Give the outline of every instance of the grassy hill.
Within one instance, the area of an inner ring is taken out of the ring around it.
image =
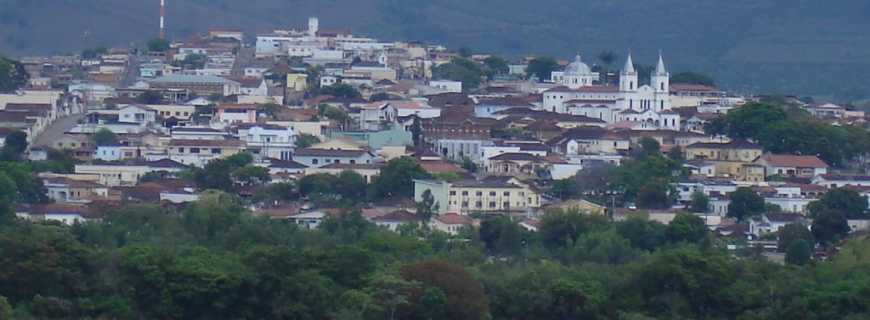
[[[546,54],[566,58],[578,51],[590,58],[604,49],[622,53],[632,49],[640,63],[651,64],[657,51],[663,50],[672,71],[694,70],[712,74],[726,88],[756,92],[775,92],[825,95],[846,98],[870,97],[870,37],[870,2],[863,0],[843,0],[832,2],[812,0],[651,0],[647,1],[625,0],[271,0],[168,0],[168,33],[177,39],[215,27],[234,27],[253,33],[284,27],[303,27],[308,16],[318,15],[324,28],[350,28],[358,32],[390,39],[409,39],[440,42],[453,47],[466,46],[478,51],[497,52],[505,55]],[[116,45],[143,41],[156,35],[158,0],[0,0],[0,52],[11,54],[69,52],[99,45]]]

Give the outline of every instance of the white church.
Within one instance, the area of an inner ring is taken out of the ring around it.
[[[543,108],[548,111],[585,116],[600,119],[612,125],[619,125],[642,130],[680,130],[680,118],[678,114],[670,110],[669,76],[661,55],[648,85],[640,85],[630,53],[620,75],[618,87],[599,84],[599,74],[582,61],[580,54],[562,71],[552,72],[551,81],[559,86],[546,90],[543,94]]]

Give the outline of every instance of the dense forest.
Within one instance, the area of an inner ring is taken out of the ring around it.
[[[870,314],[870,240],[850,241],[832,261],[783,266],[767,262],[751,249],[731,254],[720,248],[728,241],[711,237],[698,217],[683,215],[668,226],[638,218],[617,223],[571,210],[549,212],[542,220],[538,233],[530,233],[505,217],[486,220],[479,227],[451,236],[409,224],[397,233],[375,227],[350,208],[324,222],[318,230],[303,230],[286,221],[252,217],[230,193],[207,192],[199,202],[182,209],[143,204],[109,209],[103,222],[69,226],[14,221],[6,205],[0,237],[0,319],[33,319],[539,319],[866,319]]]

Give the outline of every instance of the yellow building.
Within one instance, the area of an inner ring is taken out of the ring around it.
[[[294,91],[302,92],[307,90],[307,74],[301,73],[292,73],[287,75],[287,88]]]
[[[705,160],[715,165],[715,175],[737,177],[742,179],[751,181],[757,179],[755,170],[746,173],[748,163],[750,164],[762,155],[763,151],[761,147],[755,144],[745,141],[741,141],[735,140],[728,143],[695,143],[690,145],[685,148],[686,160]]]
[[[735,140],[727,143],[695,143],[690,145],[685,148],[686,158],[688,160],[703,159],[713,161],[730,161],[746,163],[752,162],[762,155],[762,149],[759,145],[745,141],[739,140]]]

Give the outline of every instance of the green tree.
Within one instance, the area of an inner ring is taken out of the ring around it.
[[[666,241],[666,231],[668,227],[661,223],[656,221],[650,221],[647,217],[633,216],[625,220],[615,223],[615,230],[624,238],[628,239],[632,247],[648,251],[652,251],[663,245]]]
[[[762,214],[765,210],[764,199],[749,187],[740,187],[729,195],[730,201],[728,208],[727,216],[743,221],[747,219]]]
[[[560,209],[547,211],[541,220],[538,233],[541,240],[544,245],[550,248],[566,248],[574,245],[582,234],[601,228],[606,224],[606,217],[587,214],[575,209],[564,210]]]
[[[542,81],[548,81],[551,77],[551,73],[559,68],[558,62],[554,59],[550,57],[539,57],[530,61],[527,67],[526,72],[527,75],[536,77]]]
[[[471,173],[476,173],[479,169],[477,164],[467,156],[462,158],[461,167]]]
[[[785,262],[789,264],[801,266],[806,265],[809,261],[812,253],[812,249],[810,245],[806,240],[802,239],[798,239],[790,244],[787,248],[785,258]]]
[[[460,48],[459,49],[457,52],[461,57],[466,58],[470,57],[473,53],[473,51],[469,48],[464,46]]]
[[[654,179],[656,180],[651,180],[642,186],[637,193],[636,202],[637,207],[643,209],[665,209],[670,208],[673,201],[672,197],[669,194],[670,188],[667,182],[660,179]]]
[[[13,308],[6,297],[0,296],[0,319],[13,319]]]
[[[550,189],[550,193],[560,199],[565,200],[578,196],[578,189],[577,184],[574,179],[568,178],[566,179],[554,180]]]
[[[626,161],[610,173],[612,176],[604,180],[611,181],[611,188],[621,191],[625,201],[636,201],[641,188],[645,187],[649,188],[658,187],[666,189],[669,195],[675,195],[670,186],[682,172],[682,168],[680,164],[659,154],[639,158],[638,159]],[[661,197],[661,192],[656,193]]]
[[[19,130],[15,130],[6,136],[2,150],[0,150],[0,158],[5,161],[15,161],[20,160],[27,149],[28,144],[26,133]]]
[[[184,68],[189,69],[202,69],[205,65],[208,60],[207,56],[199,54],[187,54],[184,58],[181,63]]]
[[[91,139],[96,145],[101,146],[116,144],[118,143],[118,138],[116,134],[110,130],[105,128],[101,128],[92,135]]]
[[[435,202],[434,196],[430,190],[425,190],[422,195],[422,201],[417,203],[416,208],[416,214],[418,218],[423,226],[427,226],[430,220],[438,213],[439,209],[439,204]]]
[[[660,145],[658,141],[652,138],[646,137],[640,138],[639,144],[641,151],[641,156],[645,157],[660,154],[660,149],[661,149]]]
[[[183,214],[183,222],[186,229],[192,234],[200,239],[206,240],[213,239],[226,232],[231,228],[241,223],[243,218],[243,209],[231,195],[220,191],[212,191],[203,192],[200,196],[200,200],[188,207]]]
[[[328,194],[332,194],[336,192],[337,180],[337,176],[320,172],[319,174],[312,174],[303,176],[298,182],[300,194],[304,196],[320,196]]]
[[[492,55],[488,57],[483,61],[489,72],[494,75],[503,75],[509,73],[509,66],[507,60],[497,56]]]
[[[846,217],[842,212],[834,210],[827,209],[816,213],[812,223],[811,231],[816,240],[823,245],[833,244],[842,239],[851,231]]]
[[[795,241],[803,240],[810,244],[816,244],[812,232],[805,225],[798,223],[791,223],[778,230],[778,248],[783,251],[787,250]]]
[[[749,103],[730,112],[723,118],[719,118],[722,123],[714,122],[706,128],[708,134],[724,134],[736,139],[742,139],[758,137],[763,130],[772,124],[783,122],[787,119],[787,115],[782,108],[767,104],[753,103]]]
[[[495,218],[484,220],[481,224],[479,232],[480,239],[484,244],[488,251],[496,254],[507,255],[514,255],[519,253],[522,248],[523,237],[521,227],[515,222],[508,217],[500,216]]]
[[[381,274],[376,276],[370,289],[370,294],[381,307],[385,315],[385,319],[392,320],[396,319],[396,314],[399,308],[410,304],[410,291],[416,287],[414,283],[406,280],[398,276],[385,274]]]
[[[481,79],[484,75],[484,70],[476,63],[470,60],[462,58],[455,58],[450,61],[451,62],[432,67],[433,79],[458,81],[462,82],[463,90],[468,91],[475,89],[480,85]]]
[[[666,236],[669,241],[675,243],[682,242],[693,243],[697,243],[706,238],[708,231],[704,220],[697,216],[689,214],[679,214],[671,221],[666,230]]]
[[[0,225],[8,224],[14,220],[14,215],[11,211],[11,207],[19,198],[16,183],[5,173],[0,171]]]
[[[409,197],[413,196],[414,188],[414,179],[430,179],[433,177],[423,169],[413,158],[407,157],[402,157],[388,161],[374,181],[372,190],[374,198],[403,197]]]
[[[336,184],[333,188],[344,198],[356,202],[364,200],[366,196],[367,183],[363,176],[351,170],[344,170],[337,177]]]
[[[403,278],[410,281],[416,281],[427,287],[436,287],[446,296],[444,307],[446,315],[443,319],[471,320],[485,319],[489,313],[489,305],[481,283],[474,279],[462,266],[442,261],[425,261],[403,266],[400,272]],[[417,307],[406,311],[408,315],[418,314]],[[415,300],[414,307],[420,306],[419,302]]]
[[[296,148],[307,148],[313,145],[321,142],[319,138],[316,136],[304,133],[297,135],[294,143]]]
[[[699,191],[694,191],[691,196],[691,201],[689,207],[689,211],[696,213],[704,213],[708,212],[709,208],[709,198],[704,193]]]
[[[269,182],[271,179],[268,168],[257,166],[251,165],[247,165],[232,171],[231,175],[235,182],[244,185],[260,185]]]
[[[0,93],[7,93],[14,92],[28,83],[30,76],[20,62],[8,59],[0,55]]]
[[[155,52],[164,52],[168,51],[170,47],[170,43],[166,40],[162,39],[153,39],[149,41],[148,40],[147,47],[148,51]]]
[[[811,217],[816,216],[818,213],[827,209],[838,211],[845,215],[849,219],[866,219],[868,216],[866,210],[868,201],[866,197],[862,196],[855,190],[844,188],[836,188],[828,190],[819,200],[813,202],[808,205],[808,209]]]
[[[0,172],[4,172],[15,185],[17,192],[17,197],[15,200],[21,203],[32,204],[45,203],[49,202],[46,189],[41,178],[39,178],[29,165],[21,162],[0,162]]]
[[[14,304],[32,299],[37,295],[60,297],[73,297],[77,291],[88,286],[88,274],[93,270],[89,266],[95,254],[89,249],[77,242],[65,228],[46,225],[24,225],[17,229],[5,229],[0,234],[0,247],[4,251],[0,258],[0,292]]]
[[[670,78],[670,82],[676,84],[689,84],[702,85],[706,86],[715,87],[715,81],[710,76],[693,72],[680,72],[673,74]]]
[[[357,89],[352,86],[348,84],[342,83],[337,83],[330,86],[327,86],[320,88],[320,94],[325,95],[330,95],[339,98],[345,98],[349,99],[354,98],[361,98],[361,93]]]

